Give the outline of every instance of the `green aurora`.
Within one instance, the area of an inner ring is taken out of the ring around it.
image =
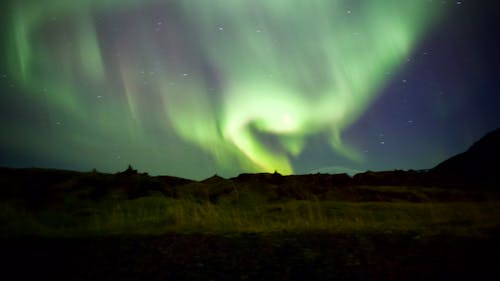
[[[197,178],[215,172],[225,175],[241,172],[276,171],[287,175],[294,172],[292,160],[303,152],[311,136],[324,136],[338,155],[359,163],[363,161],[362,153],[342,142],[341,133],[361,116],[379,94],[393,72],[401,66],[440,14],[440,6],[432,1],[416,0],[253,0],[182,0],[177,1],[155,0],[21,0],[8,4],[9,14],[6,38],[8,75],[33,104],[43,107],[49,125],[34,132],[18,128],[9,129],[25,136],[23,141],[3,140],[4,145],[16,150],[31,149],[41,157],[106,170],[117,170],[117,160],[148,170]]]

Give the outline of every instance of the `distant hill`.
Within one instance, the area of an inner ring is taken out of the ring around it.
[[[465,152],[454,156],[429,170],[368,171],[351,176],[345,173],[339,174],[319,173],[304,175],[283,176],[277,173],[241,174],[235,178],[226,179],[216,175],[201,181],[197,181],[169,176],[150,176],[146,173],[141,173],[129,166],[125,171],[112,174],[101,173],[96,171],[86,172],[30,168],[26,169],[0,168],[0,200],[20,200],[33,207],[51,205],[66,198],[73,197],[83,200],[100,200],[104,198],[119,198],[132,199],[159,193],[172,198],[184,197],[215,202],[226,195],[233,193],[244,194],[250,192],[260,194],[270,200],[281,200],[285,198],[303,199],[318,198],[322,199],[381,200],[401,199],[401,194],[389,194],[364,187],[412,187],[434,187],[459,188],[472,191],[486,187],[498,187],[500,183],[500,129],[497,129],[476,142]],[[406,193],[403,200],[409,200]],[[418,197],[410,200],[419,201]],[[438,196],[434,194],[428,196]]]
[[[489,133],[475,143],[466,151],[450,158],[444,161],[429,171],[432,175],[457,182],[461,181],[468,184],[478,183],[489,184],[496,184],[500,183],[500,129],[497,129]]]
[[[338,166],[326,166],[328,167],[323,167],[309,171],[310,174],[315,174],[319,173],[324,174],[340,174],[344,173],[350,175],[348,176],[353,176],[364,171],[361,170],[348,167]]]
[[[82,172],[51,169],[29,168],[0,168],[0,200],[12,200],[16,198],[21,198],[31,206],[36,206],[50,203],[69,196],[75,196],[81,199],[89,199],[96,200],[107,197],[121,197],[131,199],[146,196],[155,192],[164,194],[165,196],[176,197],[176,191],[175,187],[187,184],[193,182],[192,180],[168,176],[160,176],[152,177],[145,173],[139,173],[130,166],[127,170],[114,174],[101,173],[96,171],[88,172]]]

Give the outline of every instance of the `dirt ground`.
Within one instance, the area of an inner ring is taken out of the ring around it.
[[[291,233],[225,235],[191,234],[170,234],[153,237],[120,237],[64,239],[19,238],[0,241],[0,259],[4,280],[215,280],[309,280],[500,280],[500,230],[485,236],[472,238],[447,235],[424,237],[412,233],[396,234],[359,234]]]

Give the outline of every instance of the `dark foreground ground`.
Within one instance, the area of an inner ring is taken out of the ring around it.
[[[272,234],[244,234],[232,236],[197,234],[169,234],[155,237],[113,238],[73,238],[69,239],[23,238],[1,240],[0,262],[2,269],[3,280],[274,280],[485,280],[500,280],[500,231],[496,230],[484,235],[472,238],[444,235],[425,237],[410,233],[400,234],[322,234],[314,233],[300,234],[294,233]]]

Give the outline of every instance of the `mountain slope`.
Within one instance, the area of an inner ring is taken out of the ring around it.
[[[491,184],[496,183],[500,183],[500,177],[499,173],[500,163],[500,129],[497,129],[489,133],[475,143],[466,151],[450,158],[444,161],[432,169],[431,168],[431,173],[446,177],[464,181],[468,183],[486,183]]]

